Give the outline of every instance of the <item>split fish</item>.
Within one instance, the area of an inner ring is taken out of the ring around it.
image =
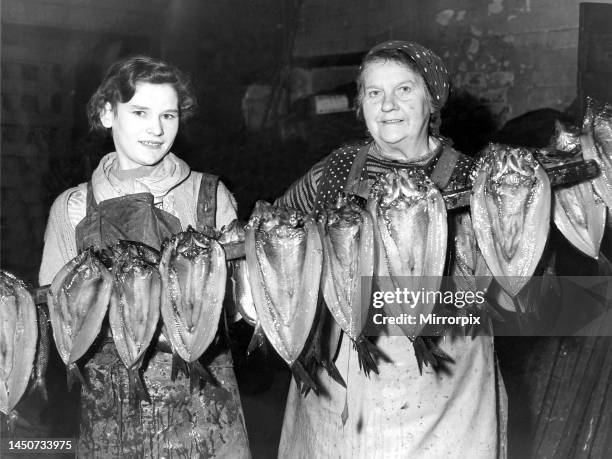
[[[199,378],[213,382],[209,373],[197,360],[211,344],[216,335],[222,311],[227,273],[225,254],[222,247],[216,240],[196,231],[189,226],[186,231],[176,234],[164,241],[159,269],[161,274],[162,286],[161,312],[166,330],[174,352],[188,364],[192,391],[199,383]]]
[[[595,192],[591,182],[583,182],[571,186],[555,190],[553,210],[554,214],[554,221],[557,227],[572,245],[591,258],[598,259],[600,246],[604,234],[606,219],[606,206]]]
[[[161,291],[161,278],[155,262],[159,257],[154,249],[138,244],[127,241],[121,241],[110,248],[111,254],[114,283],[110,301],[109,320],[114,342],[118,353],[128,372],[130,391],[134,396],[133,400],[136,405],[140,399],[151,402],[139,374],[144,354],[150,344],[158,324],[160,313]]]
[[[64,266],[54,278],[48,293],[48,305],[54,339],[59,355],[68,368],[67,381],[70,389],[78,377],[81,383],[86,383],[76,364],[77,360],[84,355],[100,332],[109,303],[113,287],[113,277],[93,249],[89,248],[82,252]]]
[[[596,161],[600,170],[600,175],[592,180],[594,189],[604,202],[608,208],[612,208],[612,106],[607,104],[602,107],[597,107],[593,99],[587,98],[582,133],[580,140],[583,155],[585,160],[591,159]]]
[[[246,229],[246,257],[252,294],[255,301],[256,311],[266,336],[275,349],[291,368],[297,383],[302,391],[306,387],[319,390],[298,359],[306,343],[316,314],[319,287],[322,265],[322,251],[321,242],[314,219],[295,209],[274,206],[262,201],[258,201]]]
[[[36,309],[34,302],[24,283],[8,272],[0,271],[0,411],[6,415],[10,415],[26,390],[30,379],[35,358],[38,333]]]
[[[368,201],[368,208],[373,218],[373,224],[376,255],[376,265],[375,269],[376,281],[380,290],[393,292],[397,289],[415,292],[423,289],[427,291],[439,291],[446,259],[447,239],[447,213],[442,196],[431,180],[422,173],[403,170],[391,172],[380,178],[372,187]],[[431,302],[419,301],[415,304],[401,303],[385,303],[384,308],[390,316],[399,317],[406,313],[414,315],[430,313],[435,305]],[[405,324],[399,325],[409,339],[414,340],[420,333],[422,327],[417,320],[415,324]]]
[[[476,167],[476,177],[473,184],[471,200],[471,215],[478,245],[489,268],[496,280],[506,292],[513,297],[522,289],[534,272],[543,252],[548,237],[551,202],[550,182],[544,168],[536,161],[528,150],[491,143],[484,152]]]
[[[377,365],[370,352],[371,345],[362,333],[367,320],[371,296],[374,261],[374,241],[372,219],[369,213],[360,202],[360,198],[340,192],[334,203],[326,206],[318,217],[318,227],[323,249],[322,290],[326,305],[337,323],[353,342],[358,353],[360,366],[368,376],[371,370],[378,374]]]

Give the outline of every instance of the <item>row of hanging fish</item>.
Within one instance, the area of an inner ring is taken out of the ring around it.
[[[207,376],[197,361],[211,343],[216,334],[224,298],[226,277],[225,255],[218,241],[188,227],[186,231],[176,234],[164,241],[161,252],[136,242],[121,241],[107,249],[97,252],[92,249],[85,250],[65,265],[55,277],[50,287],[47,301],[55,343],[60,356],[67,367],[69,387],[78,379],[87,384],[76,365],[100,335],[107,312],[111,332],[118,354],[128,371],[130,388],[136,400],[149,400],[139,373],[147,349],[159,341],[169,343],[175,359],[181,358],[186,372],[191,376],[194,388],[194,379]]]
[[[304,349],[316,316],[319,292],[332,316],[357,349],[359,364],[367,375],[371,371],[379,373],[374,355],[376,349],[363,334],[369,312],[374,276],[379,289],[407,288],[417,290],[423,288],[438,289],[444,268],[447,242],[446,210],[440,193],[425,175],[414,176],[404,170],[387,174],[373,187],[368,201],[357,196],[341,193],[317,215],[307,215],[297,210],[261,202],[257,203],[246,230],[246,256],[249,283],[259,323],[271,344],[292,369],[303,392],[317,387],[298,358]],[[433,346],[422,342],[418,336],[421,330],[420,326],[405,326],[403,332],[427,352],[434,350],[440,358],[448,358]],[[387,313],[430,312],[433,305],[424,303],[412,306],[389,304]],[[433,354],[425,363],[435,361]]]
[[[320,294],[334,319],[354,344],[365,373],[378,370],[372,346],[364,336],[374,278],[378,290],[438,290],[447,258],[447,215],[441,193],[423,173],[400,170],[385,174],[372,186],[368,200],[342,193],[315,216],[258,201],[246,228],[235,223],[221,238],[225,242],[245,240],[246,259],[232,262],[232,290],[241,315],[256,328],[256,338],[264,334],[304,388],[317,388],[299,359],[314,325]],[[524,288],[540,261],[548,236],[551,216],[559,229],[572,244],[589,256],[597,258],[605,226],[606,210],[612,203],[612,106],[597,107],[589,100],[581,129],[559,129],[552,148],[534,153],[526,148],[492,144],[483,151],[472,172],[471,213],[461,215],[454,242],[456,259],[455,273],[462,288],[487,289],[474,278],[495,279],[510,300]],[[99,335],[107,313],[116,348],[130,375],[131,386],[141,399],[146,395],[138,373],[150,342],[165,339],[191,376],[205,377],[198,359],[215,338],[224,296],[227,272],[224,253],[218,239],[189,229],[165,241],[161,254],[140,244],[123,241],[101,253],[86,249],[62,268],[53,281],[47,298],[56,348],[68,369],[69,383],[82,378],[76,365]],[[8,413],[24,393],[31,379],[37,344],[36,310],[22,283],[3,272],[0,351],[0,409]],[[596,179],[552,190],[544,165],[583,159],[595,159],[602,173]],[[425,363],[448,358],[422,337],[420,325],[402,325],[402,331],[426,356]],[[434,304],[422,302],[415,305],[384,303],[388,315],[431,313]],[[158,338],[160,318],[163,325]]]
[[[258,203],[247,228],[247,273],[258,320],[271,343],[290,366],[300,365],[297,358],[303,349],[316,312],[316,292],[320,291],[332,316],[358,349],[360,362],[366,371],[377,371],[362,334],[369,308],[372,285],[362,285],[374,276],[379,290],[388,291],[405,288],[412,291],[439,289],[447,254],[447,214],[441,194],[432,182],[420,173],[401,170],[388,173],[373,185],[367,203],[362,198],[341,194],[315,217],[290,209]],[[585,159],[595,159],[603,173],[596,179],[553,190],[543,164],[551,161],[544,150],[534,155],[531,149],[491,143],[481,154],[472,172],[471,213],[459,216],[455,244],[457,280],[464,289],[487,289],[493,278],[501,286],[503,294],[511,301],[528,283],[542,257],[548,237],[551,218],[572,244],[591,257],[597,257],[605,225],[606,205],[612,195],[612,188],[608,179],[612,174],[612,109],[607,106],[597,109],[589,101],[582,131],[573,138],[565,131],[557,134],[553,151],[566,151],[560,163]],[[403,313],[430,313],[434,305],[425,303],[413,305],[385,303],[386,314],[398,316]],[[402,325],[403,332],[412,340],[417,340],[422,328],[416,325]],[[441,359],[449,357],[429,348]],[[320,238],[314,237],[316,219]]]

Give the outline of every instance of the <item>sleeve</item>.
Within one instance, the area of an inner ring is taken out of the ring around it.
[[[328,157],[325,157],[317,163],[303,176],[291,185],[285,193],[275,201],[275,205],[281,205],[299,209],[307,213],[313,211],[315,207],[315,202],[318,188]]]
[[[217,187],[217,206],[215,219],[217,228],[219,229],[227,225],[237,218],[237,204],[235,198],[224,184],[219,180]]]
[[[60,195],[54,202],[51,208],[44,237],[44,244],[42,258],[39,273],[39,285],[45,285],[50,284],[57,273],[66,263],[77,255],[77,250],[75,236],[75,226],[71,222],[71,216],[68,211],[69,206],[75,211],[74,202],[68,203],[73,199],[73,195],[77,196],[80,188],[71,188]]]

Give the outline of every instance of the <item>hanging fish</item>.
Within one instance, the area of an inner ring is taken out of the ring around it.
[[[83,383],[86,383],[76,364],[77,360],[84,355],[100,332],[103,320],[108,307],[113,286],[113,277],[93,249],[89,248],[82,252],[64,266],[54,278],[48,293],[48,305],[55,344],[61,358],[67,366],[67,385],[71,389],[77,378]]]
[[[477,166],[471,199],[471,215],[478,245],[489,268],[497,281],[510,296],[515,296],[532,276],[541,257],[547,240],[549,228],[551,200],[550,182],[544,169],[533,157],[527,149],[510,147],[498,144],[490,144],[483,154]]]
[[[602,108],[595,107],[595,103],[591,98],[587,98],[582,133],[580,140],[582,152],[585,160],[595,160],[599,167],[600,171],[600,175],[592,180],[594,189],[604,202],[608,208],[612,208],[612,107],[607,105]]]
[[[454,241],[454,255],[451,270],[451,275],[455,290],[487,293],[493,279],[492,275],[478,247],[470,215],[466,212],[458,214],[454,217],[455,236]],[[481,303],[474,302],[472,306],[460,308],[457,314],[474,314],[504,320],[490,305],[487,300]],[[477,331],[476,329],[464,330],[468,335]],[[483,319],[482,323],[487,322]]]
[[[265,344],[265,335],[258,319],[253,297],[251,291],[247,262],[245,258],[237,258],[229,262],[231,287],[233,303],[244,320],[250,325],[255,328],[251,340],[247,349],[247,355],[249,355],[256,349]],[[244,225],[238,222],[238,220],[234,220],[226,227],[222,228],[219,242],[223,244],[228,244],[236,242],[244,242],[245,238],[245,232]]]
[[[224,250],[217,241],[189,227],[186,231],[176,234],[164,241],[159,269],[161,274],[162,286],[161,311],[165,327],[174,352],[187,363],[191,380],[191,390],[198,386],[200,378],[214,383],[210,374],[197,360],[209,346],[215,337],[221,315],[226,283],[226,264]]]
[[[6,415],[11,414],[27,388],[34,362],[38,335],[36,309],[34,302],[23,282],[8,272],[0,270],[0,411]]]
[[[302,391],[312,388],[316,393],[318,389],[298,359],[311,330],[317,309],[317,303],[322,264],[322,252],[321,243],[314,219],[297,210],[274,206],[262,201],[258,201],[246,229],[246,257],[252,294],[255,301],[256,311],[267,338],[278,353],[292,369],[295,379]]]
[[[110,248],[114,281],[113,289],[110,300],[109,320],[114,342],[118,353],[128,372],[130,393],[134,395],[133,401],[136,405],[140,400],[151,402],[139,373],[144,354],[151,342],[159,321],[161,296],[161,281],[159,272],[155,264],[160,255],[153,249],[140,244],[127,241],[121,241]]]
[[[534,154],[538,162],[545,167],[552,167],[562,165],[576,161],[582,161],[580,141],[580,129],[570,124],[565,124],[558,120],[555,120],[555,133],[552,137],[548,147],[534,150]]]
[[[371,299],[372,281],[374,261],[374,239],[371,215],[365,210],[365,202],[361,203],[363,199],[355,196],[339,193],[335,202],[325,207],[318,217],[318,227],[323,249],[322,290],[327,307],[338,324],[353,342],[358,353],[360,366],[368,376],[371,370],[378,374],[377,365],[370,352],[372,345],[362,333],[367,320]]]
[[[605,228],[606,216],[606,207],[602,200],[595,193],[591,182],[583,182],[572,186],[555,190],[553,207],[554,221],[557,227],[566,238],[579,250],[591,258],[598,259],[600,247]]]
[[[47,308],[41,305],[37,305],[38,331],[38,338],[36,350],[36,355],[31,380],[31,387],[30,392],[38,392],[45,401],[48,400],[46,384],[46,374],[50,352],[50,332],[51,334],[49,314]]]
[[[572,125],[563,123],[557,119],[555,122],[555,133],[551,141],[551,145],[556,151],[568,153],[577,152],[580,148],[580,129]]]
[[[399,170],[391,172],[382,177],[372,187],[368,201],[368,208],[373,218],[373,225],[376,248],[376,263],[375,272],[378,288],[382,291],[436,291],[440,288],[446,258],[447,238],[447,218],[446,209],[441,194],[430,179],[418,171]],[[417,317],[421,314],[429,314],[435,305],[431,302],[419,301],[414,304],[403,303],[385,303],[384,309],[390,316],[399,317],[403,314],[409,314]],[[413,324],[405,324],[399,325],[408,338],[414,340],[423,328],[418,320]]]

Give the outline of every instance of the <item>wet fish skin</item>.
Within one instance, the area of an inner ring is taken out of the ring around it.
[[[36,309],[34,302],[23,282],[8,272],[0,270],[0,412],[9,415],[13,410],[27,389],[34,361],[38,336]]]
[[[514,297],[528,281],[532,275],[542,254],[548,237],[551,203],[550,182],[543,167],[536,161],[527,149],[510,147],[498,144],[490,144],[483,154],[477,166],[477,174],[472,188],[471,205],[471,215],[478,245],[490,271],[507,293]]]
[[[244,258],[241,258],[230,261],[230,278],[232,289],[232,296],[234,304],[242,317],[249,325],[256,327],[258,321],[250,286],[249,280],[248,267]],[[221,235],[218,241],[222,244],[237,242],[244,242],[245,238],[245,225],[234,219],[228,226],[221,229]]]
[[[375,348],[362,334],[368,315],[372,286],[371,282],[374,269],[374,242],[372,218],[367,210],[351,196],[339,193],[335,203],[325,207],[318,217],[318,227],[323,249],[322,290],[326,305],[336,322],[352,341],[358,352],[360,366],[368,376],[371,370],[378,374],[377,364],[370,351]]]
[[[157,267],[146,260],[137,252],[132,252],[133,258],[123,259],[113,266],[114,285],[110,300],[109,320],[114,341],[118,352],[127,369],[140,368],[141,358],[151,342],[159,321],[161,297],[161,279]]]
[[[231,278],[232,288],[232,293],[236,306],[242,317],[248,324],[254,327],[257,326],[258,320],[253,297],[251,290],[249,278],[248,267],[245,259],[238,259],[231,262],[231,266],[232,274]]]
[[[274,206],[259,200],[247,226],[245,240],[250,283],[257,313],[266,336],[277,352],[290,366],[294,365],[306,342],[316,314],[319,285],[322,265],[322,247],[314,219],[294,209]]]
[[[598,259],[600,247],[605,229],[606,217],[606,207],[602,200],[596,195],[591,182],[584,182],[571,186],[555,190],[553,208],[553,219],[557,227],[572,245],[591,258]]]
[[[174,235],[164,243],[159,267],[162,281],[162,294],[161,311],[164,323],[168,331],[168,337],[179,356],[187,362],[193,362],[198,359],[214,339],[222,310],[227,273],[223,249],[218,242],[190,228],[185,231]]]
[[[374,256],[372,218],[368,212],[351,201],[347,196],[333,206],[328,206],[320,216],[318,226],[323,248],[323,273],[322,277],[323,291],[326,303],[332,314],[345,333],[354,341],[359,338],[368,315],[371,285],[362,285],[363,281],[373,277]],[[368,300],[362,303],[362,292]]]
[[[375,275],[380,291],[394,291],[398,289],[435,291],[439,289],[446,259],[447,235],[447,223],[446,210],[442,196],[431,180],[423,174],[402,170],[391,172],[382,177],[373,185],[368,201],[368,208],[373,219],[376,260]],[[397,316],[404,313],[430,313],[434,305],[423,302],[415,305],[397,304],[386,304],[385,309],[390,315]],[[423,328],[418,324],[405,324],[401,326],[405,335],[413,341]]]
[[[84,355],[100,332],[103,320],[107,311],[113,286],[113,277],[93,249],[89,247],[67,263],[55,276],[48,292],[48,305],[52,328],[54,341],[59,354],[68,369],[69,386],[72,387],[73,376],[77,376],[82,382],[83,380],[76,366],[77,360]]]
[[[594,189],[604,202],[608,208],[612,208],[612,116],[610,115],[612,108],[606,106],[603,108],[597,107],[595,102],[591,99],[587,98],[585,113],[583,120],[582,134],[580,138],[581,149],[585,160],[595,160],[600,168],[600,175],[592,180]]]

